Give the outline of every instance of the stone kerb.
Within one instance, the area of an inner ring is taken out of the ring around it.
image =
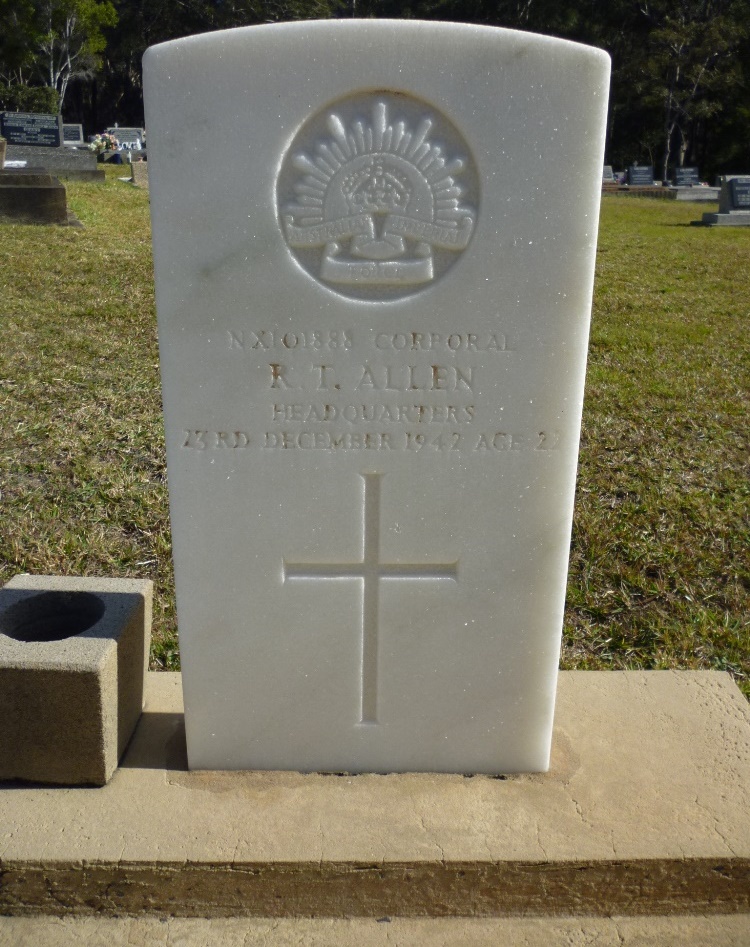
[[[750,913],[750,708],[727,674],[716,672],[583,672],[561,672],[550,773],[500,778],[421,773],[366,775],[277,772],[189,771],[186,763],[181,680],[178,674],[148,673],[145,709],[134,738],[115,777],[102,789],[25,787],[0,792],[0,823],[15,829],[0,840],[0,913],[16,915],[238,917],[431,917],[744,915]]]
[[[8,223],[57,224],[68,224],[67,198],[66,189],[57,178],[41,168],[9,169],[0,170],[0,221]]]

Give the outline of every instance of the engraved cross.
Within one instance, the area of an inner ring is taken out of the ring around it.
[[[381,580],[458,580],[458,562],[446,563],[384,563],[380,561],[380,507],[382,474],[366,473],[361,475],[364,482],[363,560],[355,563],[300,563],[283,561],[283,580],[316,580],[352,578],[362,580],[362,641],[361,724],[377,724],[377,700],[379,609],[379,586]]]

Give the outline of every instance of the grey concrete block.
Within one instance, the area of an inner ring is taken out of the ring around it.
[[[36,576],[16,576],[0,590],[0,778],[63,784],[105,784],[114,772],[142,711],[150,636],[153,585],[149,580]]]
[[[750,213],[736,212],[730,212],[726,213],[704,213],[702,219],[702,223],[707,226],[720,226],[743,227],[750,226]]]
[[[14,223],[67,224],[67,212],[66,189],[57,179],[42,169],[33,169],[29,172],[22,170],[0,170],[0,219]]]
[[[40,166],[56,175],[65,171],[86,170],[97,170],[97,159],[95,154],[87,149],[78,150],[63,146],[57,147],[43,147],[31,145],[20,145],[8,143],[6,156],[6,160],[25,160],[29,166]]]
[[[134,185],[148,189],[149,188],[148,165],[147,161],[137,160],[132,162],[131,169],[131,180]]]

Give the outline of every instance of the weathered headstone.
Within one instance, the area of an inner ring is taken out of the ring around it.
[[[698,167],[692,166],[675,167],[674,176],[674,185],[678,187],[687,187],[699,185],[701,184],[700,176]]]
[[[654,171],[653,166],[637,165],[631,165],[628,169],[628,183],[633,186],[654,186]]]
[[[83,126],[80,124],[63,124],[63,143],[67,146],[74,147],[85,144],[83,133]]]
[[[614,174],[612,165],[603,165],[602,182],[604,184],[617,184]]]
[[[149,185],[148,168],[148,162],[143,160],[134,160],[131,165],[131,183],[136,186],[148,189]]]
[[[121,146],[126,145],[137,144],[142,145],[144,133],[144,129],[135,127],[123,127],[116,126],[107,128],[106,133],[114,136],[118,141]]]
[[[175,41],[150,49],[144,60],[156,282],[189,763],[192,768],[493,772],[545,770],[548,764],[568,557],[598,215],[609,63],[599,50],[545,37],[467,25],[344,20],[249,28]],[[198,136],[213,141],[211,150],[189,147]]]

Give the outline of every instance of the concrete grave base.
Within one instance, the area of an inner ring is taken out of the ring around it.
[[[718,202],[720,189],[717,187],[705,186],[676,186],[670,189],[670,193],[671,199],[679,201],[696,202]]]
[[[750,226],[750,212],[733,211],[725,213],[707,213],[703,214],[701,223],[706,226],[720,226],[743,227]]]
[[[180,675],[148,674],[145,712],[121,765],[108,785],[101,788],[0,787],[0,871],[0,913],[11,915],[240,917],[431,917],[747,915],[727,928],[733,931],[750,913],[750,707],[724,672],[563,672],[560,677],[551,771],[547,774],[501,778],[420,774],[347,776],[269,772],[189,772],[186,767]]]
[[[106,175],[103,169],[98,168],[92,170],[86,169],[82,170],[70,169],[63,169],[56,172],[56,174],[60,179],[67,180],[72,180],[80,182],[97,183],[104,183],[106,180]]]
[[[139,947],[298,947],[460,947],[652,947],[746,947],[750,941],[750,917],[746,915],[716,915],[710,916],[579,918],[413,918],[323,919],[75,918],[0,918],[0,947]]]
[[[0,220],[13,223],[56,224],[66,224],[68,220],[66,189],[57,178],[42,169],[33,169],[5,170],[0,171]]]
[[[26,161],[28,167],[40,167],[57,177],[64,177],[69,179],[101,182],[106,179],[102,170],[97,168],[96,155],[87,149],[79,150],[64,146],[58,148],[8,144],[6,156],[7,160],[19,160]]]

